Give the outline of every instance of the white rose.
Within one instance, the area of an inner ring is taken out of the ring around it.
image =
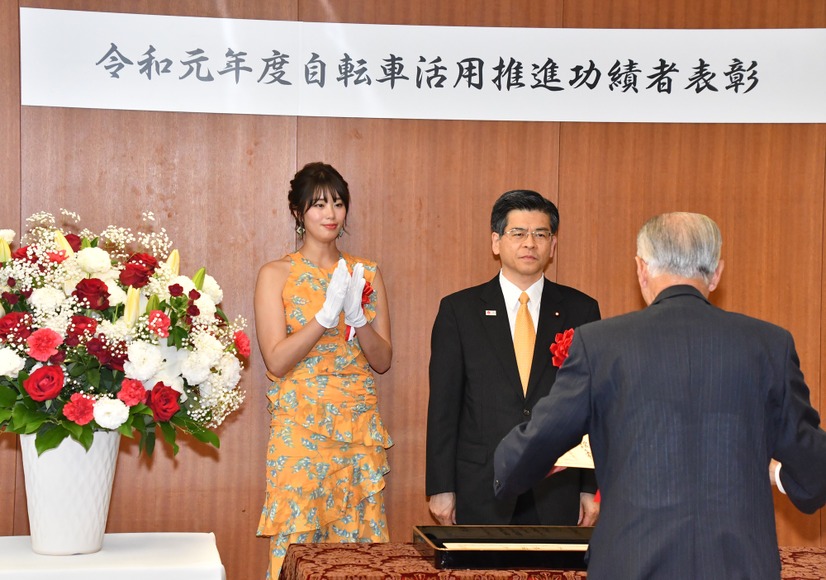
[[[11,244],[14,240],[16,234],[13,230],[9,229],[0,229],[0,239],[3,239],[7,244]]]
[[[82,249],[76,254],[77,262],[81,269],[88,274],[98,274],[105,273],[112,269],[111,259],[108,253],[102,249],[94,247],[91,247]]]
[[[218,368],[221,376],[220,387],[225,390],[233,388],[240,382],[241,376],[241,368],[239,360],[233,354],[225,353],[221,358]]]
[[[127,351],[128,360],[124,364],[124,372],[127,377],[146,382],[160,371],[164,362],[164,358],[159,346],[147,342],[137,341],[129,345]],[[147,388],[151,389],[154,383]]]
[[[35,308],[46,311],[55,311],[63,303],[66,298],[66,294],[61,290],[53,287],[41,287],[33,290],[28,303]]]
[[[169,282],[168,287],[176,284],[180,285],[183,289],[183,295],[186,296],[188,295],[190,291],[195,289],[195,285],[190,278],[181,275],[174,278]]]
[[[184,362],[181,368],[181,373],[184,379],[191,385],[199,385],[208,379],[210,372],[210,355],[204,352],[195,351],[190,353]]]
[[[25,367],[25,360],[17,354],[14,350],[7,347],[2,347],[0,350],[0,375],[10,378],[16,378],[18,374]]]
[[[214,304],[221,304],[223,297],[223,291],[215,279],[207,273],[202,286],[202,292],[210,297]]]
[[[117,429],[126,422],[129,417],[129,410],[125,403],[118,399],[106,398],[98,400],[94,405],[93,410],[94,420],[102,427],[106,429]]]
[[[126,303],[126,293],[115,280],[103,280],[107,287],[109,294],[109,302],[110,306],[115,306]]]
[[[200,332],[192,336],[192,342],[195,351],[208,356],[209,360],[209,366],[215,366],[223,355],[224,347],[220,341],[214,336],[206,332]]]
[[[198,308],[199,312],[198,317],[208,321],[212,320],[217,310],[215,303],[209,295],[202,294],[198,299],[194,301],[194,305]]]

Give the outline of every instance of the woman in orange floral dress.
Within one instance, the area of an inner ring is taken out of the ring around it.
[[[340,252],[336,244],[344,230],[350,199],[347,183],[331,165],[311,162],[294,176],[288,198],[302,244],[296,252],[264,265],[259,272],[255,293],[255,320],[259,345],[271,382],[267,393],[271,415],[270,441],[268,445],[266,498],[259,523],[258,536],[270,536],[270,563],[266,578],[277,579],[289,543],[326,542],[385,542],[389,539],[383,494],[385,474],[389,471],[385,449],[393,445],[378,413],[373,371],[383,374],[390,366],[392,354],[387,296],[381,275],[375,263]]]

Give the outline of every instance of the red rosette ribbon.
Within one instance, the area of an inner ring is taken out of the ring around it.
[[[552,364],[556,367],[561,367],[568,355],[569,348],[574,336],[574,329],[572,328],[560,333],[556,334],[554,343],[550,347],[550,351],[552,355]]]
[[[374,290],[369,281],[365,280],[365,284],[363,288],[361,302],[362,308],[369,303],[371,294],[373,294]],[[347,341],[352,340],[355,334],[355,329],[348,325],[347,325],[345,330],[345,334]]]

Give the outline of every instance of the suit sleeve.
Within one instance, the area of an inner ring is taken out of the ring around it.
[[[590,406],[590,376],[586,353],[580,335],[575,333],[566,362],[559,371],[550,394],[542,398],[533,409],[530,420],[513,428],[497,446],[494,456],[494,490],[497,497],[504,498],[521,494],[541,480],[545,478],[559,457],[579,442],[588,429]]]
[[[595,494],[598,489],[595,472],[595,469],[580,469],[580,492]],[[592,300],[590,309],[583,324],[589,322],[601,320],[601,314],[597,300]]]
[[[808,389],[800,369],[798,356],[792,339],[789,335],[787,350],[785,380],[782,402],[776,414],[776,422],[779,426],[776,446],[773,457],[782,463],[780,474],[782,485],[790,499],[797,508],[806,513],[812,513],[826,504],[826,433],[820,426],[820,418],[816,410],[811,406]]]
[[[464,385],[464,364],[459,326],[454,308],[448,299],[443,299],[433,327],[431,341],[431,355],[429,369],[429,397],[427,423],[426,462],[426,492],[428,496],[439,493],[455,491],[456,451]]]

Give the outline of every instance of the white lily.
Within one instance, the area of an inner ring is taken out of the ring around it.
[[[74,255],[74,251],[62,232],[56,230],[55,235],[55,241],[57,245],[58,249],[63,251],[68,258]]]
[[[178,276],[180,267],[180,258],[179,253],[177,249],[173,249],[169,255],[167,259],[167,263],[173,276]]]
[[[130,286],[127,291],[126,296],[126,303],[123,318],[129,328],[133,327],[138,318],[140,302],[140,290]]]

